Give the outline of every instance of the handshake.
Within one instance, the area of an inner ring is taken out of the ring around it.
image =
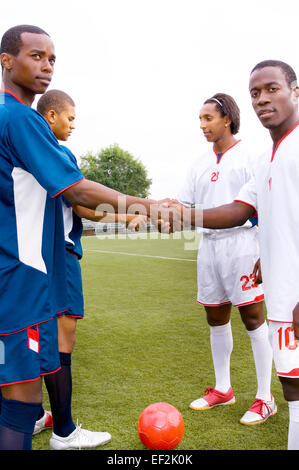
[[[185,206],[177,200],[168,198],[159,201],[151,200],[147,200],[147,202],[135,203],[128,206],[126,202],[126,197],[121,196],[118,200],[118,209],[116,213],[113,212],[114,208],[106,204],[102,204],[98,206],[95,213],[97,218],[90,219],[96,221],[100,220],[105,222],[112,221],[126,223],[127,228],[134,232],[138,231],[150,221],[156,226],[159,232],[168,234],[186,229],[191,229],[192,226],[201,226],[202,215],[202,211],[198,211]],[[146,201],[144,199],[140,201]]]
[[[149,214],[145,207],[134,207],[134,209],[138,209],[132,217],[131,221],[127,225],[132,231],[137,231],[149,221],[150,221],[158,228],[159,232],[168,234],[186,229],[191,229],[192,226],[202,226],[202,211],[192,209],[184,205],[175,199],[166,198],[150,204],[150,212]],[[144,215],[146,211],[147,215]]]
[[[150,219],[157,227],[160,233],[172,233],[177,231],[181,231],[185,228],[191,228],[191,209],[185,206],[178,201],[174,199],[167,198],[157,202],[157,204],[151,205],[150,210]]]
[[[178,201],[174,199],[167,198],[150,205],[150,214],[146,215],[142,214],[142,209],[139,213],[131,214],[126,214],[126,225],[131,231],[136,232],[146,225],[148,221],[151,221],[158,229],[160,233],[172,233],[176,231],[181,231],[188,226],[187,219],[189,218],[186,214],[187,208]],[[189,227],[192,225],[189,222]]]

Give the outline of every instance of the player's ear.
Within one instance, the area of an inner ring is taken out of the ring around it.
[[[46,113],[45,117],[49,124],[51,125],[55,124],[57,118],[57,114],[55,110],[51,109]]]
[[[231,123],[231,121],[228,116],[224,116],[224,124],[226,128],[230,127]]]
[[[295,86],[293,89],[294,94],[295,98],[298,98],[299,96],[299,86]]]
[[[12,69],[13,63],[13,58],[10,54],[6,53],[2,53],[0,56],[1,64],[3,68],[3,69],[8,70],[8,71]]]

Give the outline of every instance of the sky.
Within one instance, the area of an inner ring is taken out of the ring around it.
[[[219,92],[231,94],[241,109],[241,125],[238,137],[247,143],[249,151],[257,156],[272,145],[268,131],[261,126],[251,107],[248,85],[250,72],[257,63],[266,59],[278,59],[289,63],[299,75],[298,32],[299,0],[214,0],[209,2],[200,0],[55,0],[47,3],[39,0],[13,0],[5,4],[1,1],[1,37],[7,29],[18,24],[33,24],[46,30],[53,40],[57,58],[54,77],[49,89],[60,89],[71,95],[76,104],[76,128],[67,144],[80,162],[80,157],[88,152],[96,152],[115,143],[145,164],[151,182],[150,197],[157,199],[176,196],[190,166],[208,147],[200,129],[199,110],[206,99]]]

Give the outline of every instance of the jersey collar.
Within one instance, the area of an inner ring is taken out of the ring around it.
[[[2,89],[0,89],[0,93],[1,92],[9,94],[19,101],[22,104],[24,104],[19,97],[12,92],[8,90]]]
[[[223,155],[236,145],[242,140],[240,139],[238,140],[232,145],[223,152],[221,154],[220,158],[218,158],[218,155],[214,148],[213,146],[213,150],[216,156],[216,163],[219,164],[223,157]]]
[[[277,151],[279,146],[284,139],[299,125],[299,121],[283,136],[282,137],[278,142],[276,146],[273,144],[272,152],[271,161],[272,162]]]

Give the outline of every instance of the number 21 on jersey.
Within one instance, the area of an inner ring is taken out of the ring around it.
[[[211,182],[216,182],[218,179],[219,175],[219,171],[215,172],[213,172],[211,178]]]

